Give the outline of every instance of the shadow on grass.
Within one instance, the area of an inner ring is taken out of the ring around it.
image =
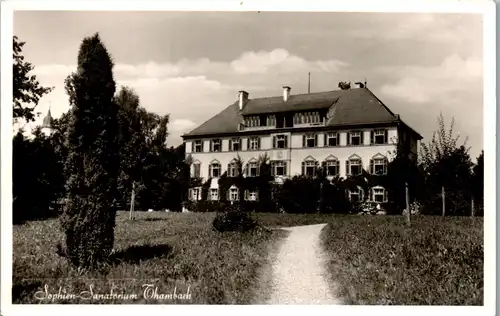
[[[42,283],[38,280],[26,279],[18,282],[14,280],[12,288],[12,304],[19,304],[24,301],[31,301],[35,292],[42,290]]]
[[[170,219],[166,218],[140,218],[142,219],[137,219],[135,220],[144,221],[167,221]]]
[[[135,245],[128,248],[124,250],[119,251],[111,255],[110,260],[111,264],[118,264],[123,262],[127,263],[136,264],[142,261],[151,259],[167,257],[172,255],[172,246],[164,244],[166,245]]]

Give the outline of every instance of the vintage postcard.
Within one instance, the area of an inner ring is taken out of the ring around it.
[[[108,309],[113,313],[177,313],[218,304],[215,313],[233,313],[220,305],[239,305],[237,312],[255,313],[279,306],[284,312],[307,308],[320,313],[366,313],[378,308],[384,313],[491,315],[495,307],[496,138],[495,4],[485,1],[370,2],[176,1],[154,2],[2,1],[2,316],[62,312],[86,314]]]

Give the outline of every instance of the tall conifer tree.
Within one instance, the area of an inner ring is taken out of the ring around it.
[[[112,204],[116,189],[119,164],[117,141],[118,129],[117,112],[118,108],[113,99],[116,87],[113,77],[113,62],[110,55],[96,32],[94,36],[83,38],[78,55],[78,69],[66,79],[66,88],[72,108],[72,114],[68,137],[68,157],[66,162],[67,182],[67,201],[61,221],[66,236],[66,253],[69,260],[75,265],[81,267],[94,267],[108,257],[112,250],[114,242],[115,210]]]

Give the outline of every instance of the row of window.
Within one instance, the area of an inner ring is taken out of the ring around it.
[[[230,188],[227,192],[226,199],[230,201],[239,201],[239,190],[236,188]],[[258,191],[253,191],[245,190],[244,195],[244,200],[249,201],[258,201]],[[189,194],[191,200],[197,201],[201,200],[201,188],[191,188]],[[219,200],[219,189],[215,188],[209,189],[207,199],[213,201]]]
[[[369,173],[377,175],[383,175],[387,174],[387,168],[388,162],[387,158],[377,153],[370,161]],[[363,168],[362,159],[356,155],[352,155],[346,162],[346,174],[349,176],[361,175]],[[325,171],[327,176],[338,176],[340,173],[340,161],[336,158],[331,156],[321,163],[321,165]],[[302,163],[301,175],[315,176],[319,166],[319,162],[312,157],[308,157]],[[287,161],[271,161],[271,172],[272,176],[287,176]],[[259,164],[255,161],[251,161],[245,165],[242,171],[245,176],[250,177],[254,177],[259,176]],[[222,166],[216,159],[209,164],[208,176],[213,178],[222,176]],[[239,170],[237,162],[233,161],[228,164],[227,171],[228,176],[235,177],[239,175]],[[201,177],[201,163],[193,163],[193,177]]]
[[[380,186],[372,188],[367,200],[376,202],[383,203],[388,201],[387,192],[383,187]],[[360,186],[356,189],[347,191],[348,197],[351,202],[358,202],[364,200],[364,191]],[[230,188],[226,193],[226,199],[229,201],[239,201],[239,190],[236,188]],[[253,191],[245,190],[244,195],[244,200],[249,201],[258,201],[258,191]],[[196,201],[201,200],[201,188],[191,188],[189,194],[190,199]],[[215,188],[211,188],[208,192],[207,199],[211,201],[218,201],[220,197],[219,196],[219,189]]]
[[[369,134],[371,135],[370,144],[388,144],[388,130],[374,130]],[[273,135],[272,144],[272,148],[284,149],[289,148],[289,134],[280,134],[278,135]],[[363,133],[362,131],[352,131],[347,133],[347,145],[352,146],[356,146],[364,144]],[[337,132],[323,134],[325,138],[324,147],[331,147],[340,146],[340,134]],[[303,135],[303,148],[309,148],[318,147],[318,133],[309,133]],[[247,143],[246,150],[261,150],[260,137],[255,137],[249,137]],[[233,138],[229,140],[229,151],[240,151],[244,150],[242,144],[242,138]],[[211,152],[218,152],[222,151],[222,139],[210,139],[209,150]],[[205,152],[203,140],[194,140],[192,143],[192,152]]]

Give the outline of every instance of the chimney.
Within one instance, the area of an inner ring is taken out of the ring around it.
[[[290,93],[291,87],[287,86],[283,86],[283,99],[285,103],[288,99],[290,95]]]
[[[245,104],[248,100],[248,92],[242,90],[240,91],[239,92],[239,110],[242,110]]]
[[[365,86],[366,85],[361,82],[357,82],[354,84],[358,85],[359,88],[364,88]]]

